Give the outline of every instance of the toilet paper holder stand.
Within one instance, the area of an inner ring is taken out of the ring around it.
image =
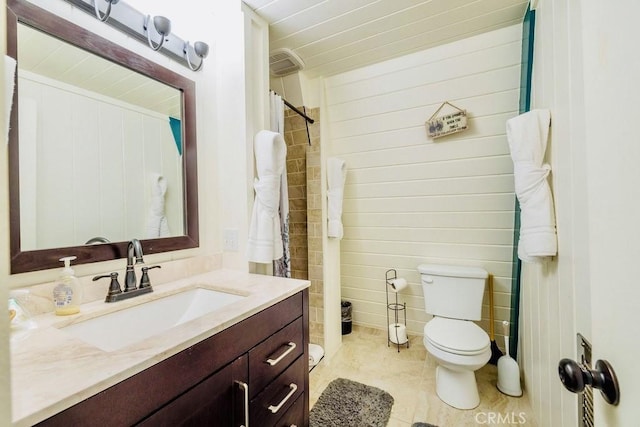
[[[385,277],[385,281],[387,316],[388,331],[387,342],[388,348],[391,344],[395,344],[399,353],[400,347],[405,344],[408,349],[409,347],[409,341],[406,332],[406,302],[400,303],[398,301],[398,292],[391,291],[394,297],[390,302],[390,289],[393,289],[393,281],[398,278],[397,273],[395,269],[386,270]],[[403,323],[399,322],[401,314],[403,317]],[[389,322],[393,319],[393,323]]]

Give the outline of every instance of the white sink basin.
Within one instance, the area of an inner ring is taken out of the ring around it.
[[[200,288],[196,288],[132,307],[74,324],[59,329],[105,351],[114,351],[156,335],[184,323],[215,311],[245,297],[229,293]]]

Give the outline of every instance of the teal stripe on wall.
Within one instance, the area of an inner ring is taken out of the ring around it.
[[[535,25],[535,10],[528,10],[524,18],[522,40],[522,52],[521,75],[520,87],[519,110],[520,114],[530,110],[531,92],[531,86],[533,66],[534,41]]]
[[[519,104],[519,111],[521,114],[530,110],[531,94],[531,87],[533,64],[535,21],[535,11],[528,9],[524,17],[522,34],[521,69],[521,74]],[[513,247],[512,264],[511,309],[510,336],[510,347],[509,352],[512,357],[517,357],[520,299],[521,261],[518,257],[518,246],[520,227],[520,207],[516,197],[515,206]]]
[[[169,122],[172,133],[179,155],[182,155],[182,137],[181,120],[169,116]]]

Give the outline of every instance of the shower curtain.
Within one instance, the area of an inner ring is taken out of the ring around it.
[[[283,277],[291,277],[290,253],[289,238],[289,205],[286,163],[281,177],[280,206],[279,206],[283,247],[283,256],[279,259],[273,261],[273,272],[274,276]],[[279,133],[284,137],[284,103],[281,97],[271,90],[270,95],[270,130]]]

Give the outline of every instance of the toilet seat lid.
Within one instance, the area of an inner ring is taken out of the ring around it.
[[[473,322],[469,321],[439,317],[435,317],[424,326],[424,335],[427,340],[436,347],[452,353],[465,354],[471,355],[480,353],[486,350],[490,345],[489,337],[486,332]]]

